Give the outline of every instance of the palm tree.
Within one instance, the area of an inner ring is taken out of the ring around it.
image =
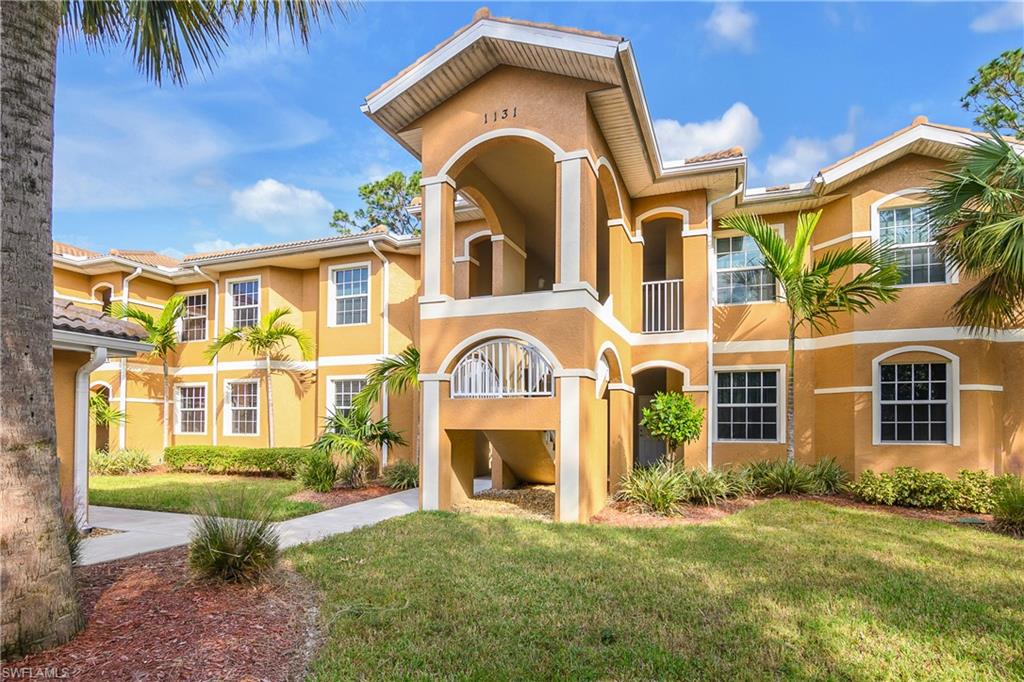
[[[965,275],[977,279],[976,283],[956,301],[952,311],[955,323],[976,330],[1021,327],[1024,323],[1024,156],[996,132],[988,136],[977,138],[960,158],[938,176],[936,183],[928,190],[930,214],[937,231],[936,238],[941,254]]]
[[[789,310],[786,400],[787,414],[787,460],[795,461],[794,389],[795,385],[795,340],[799,330],[807,325],[816,333],[837,327],[836,313],[863,313],[873,308],[877,303],[895,301],[900,274],[889,245],[869,242],[850,247],[830,250],[808,264],[812,237],[821,216],[821,211],[802,213],[798,217],[794,242],[790,244],[760,216],[748,215],[729,216],[722,221],[723,227],[739,230],[752,238],[762,253],[764,265],[777,281]]]
[[[410,345],[396,356],[384,358],[375,365],[366,376],[366,383],[364,387],[353,399],[353,404],[369,406],[379,401],[382,391],[397,395],[410,388],[417,388],[419,384],[418,376],[420,372],[420,351],[414,346]]]
[[[290,340],[295,341],[304,360],[313,359],[313,341],[306,331],[289,323],[280,320],[292,312],[289,307],[273,309],[255,326],[230,328],[212,343],[205,355],[210,362],[224,349],[240,343],[255,356],[263,358],[265,362],[268,417],[268,429],[269,447],[275,447],[272,378],[272,356],[282,351]]]
[[[167,75],[175,85],[185,83],[189,64],[199,71],[212,67],[228,43],[231,27],[285,31],[305,45],[313,28],[337,10],[344,16],[348,6],[328,0],[227,0],[164,2],[136,0],[41,0],[0,3],[0,129],[0,237],[4,254],[0,262],[0,372],[4,379],[0,395],[0,443],[4,452],[18,452],[17,457],[0,457],[0,499],[5,500],[5,513],[0,515],[0,546],[19,561],[5,563],[0,630],[0,658],[5,660],[64,643],[81,628],[82,614],[73,583],[60,503],[53,408],[52,350],[48,342],[52,332],[52,303],[39,293],[52,291],[52,202],[55,71],[59,32],[71,41],[81,37],[88,46],[123,45],[146,77],[158,83]]]
[[[370,471],[376,466],[377,459],[372,447],[380,448],[406,444],[400,433],[392,429],[389,421],[386,417],[376,421],[372,419],[370,406],[363,404],[358,404],[346,411],[338,410],[326,418],[324,431],[312,447],[316,451],[331,455],[339,453],[348,458],[353,473],[351,482],[357,487],[365,485]]]
[[[151,355],[160,359],[162,366],[162,430],[163,448],[166,449],[169,443],[168,431],[170,426],[169,414],[169,365],[168,356],[177,349],[179,341],[177,331],[178,323],[185,311],[185,298],[179,295],[175,295],[168,299],[158,317],[154,316],[138,307],[118,301],[111,304],[110,315],[117,318],[130,320],[141,326],[146,333],[146,342],[154,346]]]

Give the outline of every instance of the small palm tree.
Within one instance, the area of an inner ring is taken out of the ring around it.
[[[246,327],[237,327],[229,329],[212,343],[205,355],[210,363],[223,349],[240,343],[255,356],[263,358],[265,362],[268,417],[268,429],[269,447],[275,447],[274,432],[273,396],[271,376],[272,370],[271,357],[283,350],[290,339],[298,345],[303,360],[308,360],[313,358],[313,342],[308,333],[296,326],[280,320],[292,312],[288,307],[272,309],[257,325]]]
[[[787,460],[795,461],[794,389],[795,385],[795,342],[798,331],[808,325],[816,334],[837,326],[836,313],[861,313],[872,309],[877,303],[895,301],[899,279],[898,268],[888,245],[869,242],[846,248],[830,250],[809,263],[812,237],[821,216],[821,211],[799,214],[794,241],[791,245],[760,216],[738,215],[725,218],[721,224],[750,236],[760,249],[767,269],[776,278],[789,309],[786,400],[787,408]]]
[[[105,395],[101,393],[94,393],[90,396],[89,403],[89,411],[91,420],[96,426],[107,427],[127,422],[127,417],[126,413],[111,405],[109,401]]]
[[[392,429],[389,419],[372,420],[371,408],[367,405],[355,405],[347,411],[338,410],[326,418],[324,431],[312,447],[316,451],[331,455],[337,453],[346,456],[352,469],[352,484],[360,488],[366,484],[369,474],[376,467],[377,458],[373,448],[380,448],[406,444],[400,433]]]
[[[393,394],[399,394],[410,388],[417,388],[419,384],[418,376],[420,372],[420,351],[414,346],[410,345],[396,356],[385,358],[376,364],[366,376],[366,383],[364,387],[354,398],[353,402],[358,405],[369,406],[378,402],[383,391]]]
[[[1024,323],[1024,157],[1007,141],[994,133],[986,137],[979,137],[969,146],[964,155],[939,175],[935,184],[928,190],[930,214],[937,231],[936,240],[942,255],[963,273],[979,281],[957,300],[952,311],[955,323],[976,330],[1021,327]]]
[[[136,306],[126,304],[120,301],[112,303],[109,313],[114,317],[133,321],[140,325],[146,333],[146,342],[154,346],[150,354],[160,359],[163,373],[162,395],[163,447],[167,449],[169,438],[168,434],[170,421],[167,417],[169,410],[169,369],[168,356],[178,348],[177,322],[185,312],[185,298],[179,295],[175,295],[167,300],[159,316],[156,317]]]

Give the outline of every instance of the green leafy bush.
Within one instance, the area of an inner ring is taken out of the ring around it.
[[[683,470],[669,462],[662,462],[653,466],[634,469],[623,477],[617,496],[620,500],[633,504],[648,512],[664,515],[675,513],[687,493],[688,487],[687,476]]]
[[[818,461],[810,468],[811,474],[817,486],[817,492],[821,494],[830,495],[835,494],[845,489],[848,479],[847,473],[836,462],[833,458],[826,458]]]
[[[257,581],[276,566],[279,555],[279,538],[272,520],[276,507],[272,497],[243,487],[237,494],[209,496],[199,507],[190,539],[188,560],[191,570],[204,577],[229,582],[250,582]]]
[[[670,451],[675,449],[681,444],[694,442],[699,438],[703,425],[705,410],[697,407],[690,396],[677,392],[657,392],[648,406],[643,408],[640,423],[647,430],[651,437],[665,441]]]
[[[992,510],[993,517],[996,527],[1003,532],[1019,537],[1024,537],[1024,479],[1014,476],[1001,477],[1001,481],[995,486],[994,502]]]
[[[681,501],[694,505],[713,506],[727,500],[733,499],[750,494],[753,489],[749,476],[743,469],[718,469],[709,471],[698,469],[692,469],[683,472],[684,480],[684,489]]]
[[[298,477],[304,488],[323,493],[331,491],[341,475],[340,468],[329,453],[312,452],[299,469]]]
[[[164,453],[164,460],[168,467],[174,470],[196,471],[215,474],[224,473],[260,473],[294,477],[311,452],[308,448],[249,448],[230,446],[188,445],[168,447]]]
[[[957,479],[953,483],[953,495],[950,508],[958,510],[979,513],[986,513],[992,510],[994,501],[994,486],[997,480],[985,471],[973,471],[964,469],[960,471]]]
[[[383,482],[388,487],[393,489],[402,490],[413,488],[418,486],[419,476],[418,466],[413,462],[405,460],[398,460],[384,469],[382,473]]]
[[[152,469],[152,465],[148,454],[144,451],[131,449],[123,449],[110,452],[100,450],[93,453],[90,458],[89,463],[90,473],[101,475],[123,475],[139,473]]]
[[[862,473],[858,479],[850,484],[848,488],[855,498],[868,504],[885,505],[894,505],[896,501],[896,489],[892,477],[887,474],[877,474],[869,469]]]
[[[801,463],[784,461],[755,462],[747,467],[747,471],[754,489],[758,493],[766,495],[791,494],[813,494],[819,492],[819,484],[811,468]]]
[[[960,470],[957,479],[951,479],[942,473],[922,471],[913,467],[897,467],[890,473],[877,474],[869,470],[862,473],[859,479],[848,487],[856,498],[866,503],[982,513],[991,512],[998,493],[1011,477],[1004,476],[994,477],[983,471]]]

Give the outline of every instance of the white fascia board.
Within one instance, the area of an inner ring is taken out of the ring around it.
[[[54,329],[52,339],[54,347],[69,350],[90,350],[101,347],[106,348],[110,351],[119,351],[123,354],[133,355],[152,351],[152,345],[144,342],[96,334],[58,329]]]
[[[620,41],[563,32],[558,30],[527,26],[485,19],[478,22],[450,41],[379,92],[365,100],[362,111],[372,115],[479,40],[487,38],[534,45],[601,57],[614,58]]]

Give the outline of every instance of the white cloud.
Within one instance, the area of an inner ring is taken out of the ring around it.
[[[756,23],[756,18],[753,14],[742,9],[739,4],[724,2],[716,4],[711,14],[704,24],[705,30],[710,34],[711,38],[747,52],[751,51],[754,45],[753,30]]]
[[[289,185],[272,178],[265,178],[248,187],[231,193],[231,200],[235,214],[243,219],[262,225],[270,234],[303,236],[325,231],[334,207],[320,192]]]
[[[988,10],[974,19],[970,24],[970,30],[979,33],[989,33],[1010,30],[1020,30],[1024,25],[1024,2],[1010,0]]]
[[[252,247],[259,245],[254,243],[240,243],[231,242],[224,239],[219,238],[196,242],[192,246],[194,252],[201,253],[232,250]]]
[[[769,155],[764,172],[761,176],[762,180],[773,183],[800,182],[808,180],[819,170],[852,151],[855,143],[855,135],[854,130],[861,111],[859,107],[850,107],[847,130],[829,138],[791,137],[784,143],[781,151]]]
[[[680,160],[708,152],[721,150],[734,146],[742,146],[747,154],[757,147],[761,137],[758,119],[746,104],[737,101],[719,118],[702,122],[680,123],[673,119],[658,119],[654,124],[657,137],[662,156],[666,160]]]

